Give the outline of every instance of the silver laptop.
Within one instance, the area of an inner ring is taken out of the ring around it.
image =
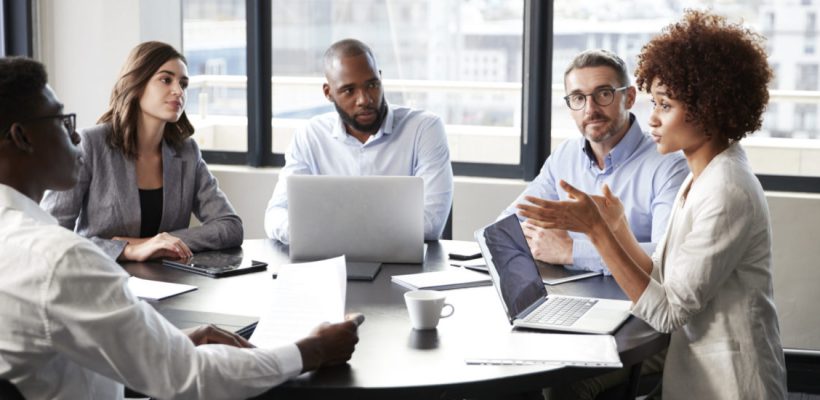
[[[345,255],[349,261],[391,263],[422,263],[424,258],[424,208],[423,181],[421,177],[396,176],[369,176],[365,177],[292,175],[287,178],[288,209],[290,244],[289,253],[292,261],[309,261]]]
[[[475,237],[480,247],[495,287],[499,295],[510,322],[515,327],[585,333],[611,334],[630,316],[631,301],[556,295],[548,295],[537,266],[532,256],[517,217],[513,214],[475,232]]]

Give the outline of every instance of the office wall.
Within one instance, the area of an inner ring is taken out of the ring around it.
[[[820,301],[820,247],[817,243],[820,236],[820,195],[783,193],[766,193],[772,217],[774,249],[775,300],[780,314],[783,343],[788,348],[820,351],[820,313],[813,311]],[[455,181],[453,233],[455,239],[472,241],[472,232],[493,220],[503,208],[512,202],[525,186],[524,182],[514,180],[479,178],[457,177]],[[211,166],[212,171],[244,221],[247,238],[265,238],[263,227],[264,210],[277,179],[277,169],[271,168],[261,169],[227,166]]]
[[[142,41],[159,40],[172,44],[179,49],[181,45],[181,13],[180,0],[43,0],[35,3],[35,23],[38,28],[35,34],[35,57],[46,65],[50,83],[68,111],[77,113],[78,127],[90,127],[107,108],[110,94],[122,66],[130,50]]]
[[[815,311],[820,303],[820,239],[820,196],[784,193],[767,194],[772,221],[773,233],[773,242],[775,298],[779,313],[784,342],[789,348],[820,350],[820,313]]]

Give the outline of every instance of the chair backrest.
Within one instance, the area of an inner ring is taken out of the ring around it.
[[[0,400],[24,400],[24,398],[13,383],[5,379],[0,379]]]
[[[442,234],[441,239],[448,240],[452,240],[452,228],[453,210],[452,205],[446,221],[444,229]]]

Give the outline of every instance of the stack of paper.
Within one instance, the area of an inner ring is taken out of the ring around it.
[[[259,347],[270,348],[294,342],[307,336],[318,326],[324,322],[334,323],[343,321],[344,317],[346,286],[346,269],[345,256],[315,262],[283,265],[279,267],[277,278],[271,281],[273,298],[269,308],[260,318],[259,322],[250,339],[251,343]]]
[[[480,286],[486,286],[492,284],[491,278],[486,274],[480,273],[458,268],[450,268],[440,271],[393,276],[392,281],[400,285],[413,289],[421,289],[442,290]]]
[[[618,368],[622,367],[614,337],[609,335],[552,334],[519,332],[512,332],[499,340],[494,340],[491,345],[483,346],[471,346],[466,350],[465,360],[467,364],[519,365],[545,364],[566,365],[585,367]]]

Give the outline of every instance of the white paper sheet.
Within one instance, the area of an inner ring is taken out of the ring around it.
[[[197,289],[197,286],[157,281],[143,279],[136,277],[130,276],[127,283],[129,288],[137,297],[149,300],[160,300]]]
[[[313,262],[283,265],[279,267],[277,278],[271,282],[272,303],[260,317],[259,323],[250,339],[251,343],[259,347],[268,348],[295,342],[309,335],[311,331],[324,322],[334,323],[343,321],[344,317],[346,286],[346,264],[344,255],[335,258]]]
[[[614,337],[609,335],[559,334],[519,332],[514,331],[486,346],[472,347],[466,350],[465,360],[466,364],[519,365],[545,364],[568,365],[586,367],[622,368]]]

